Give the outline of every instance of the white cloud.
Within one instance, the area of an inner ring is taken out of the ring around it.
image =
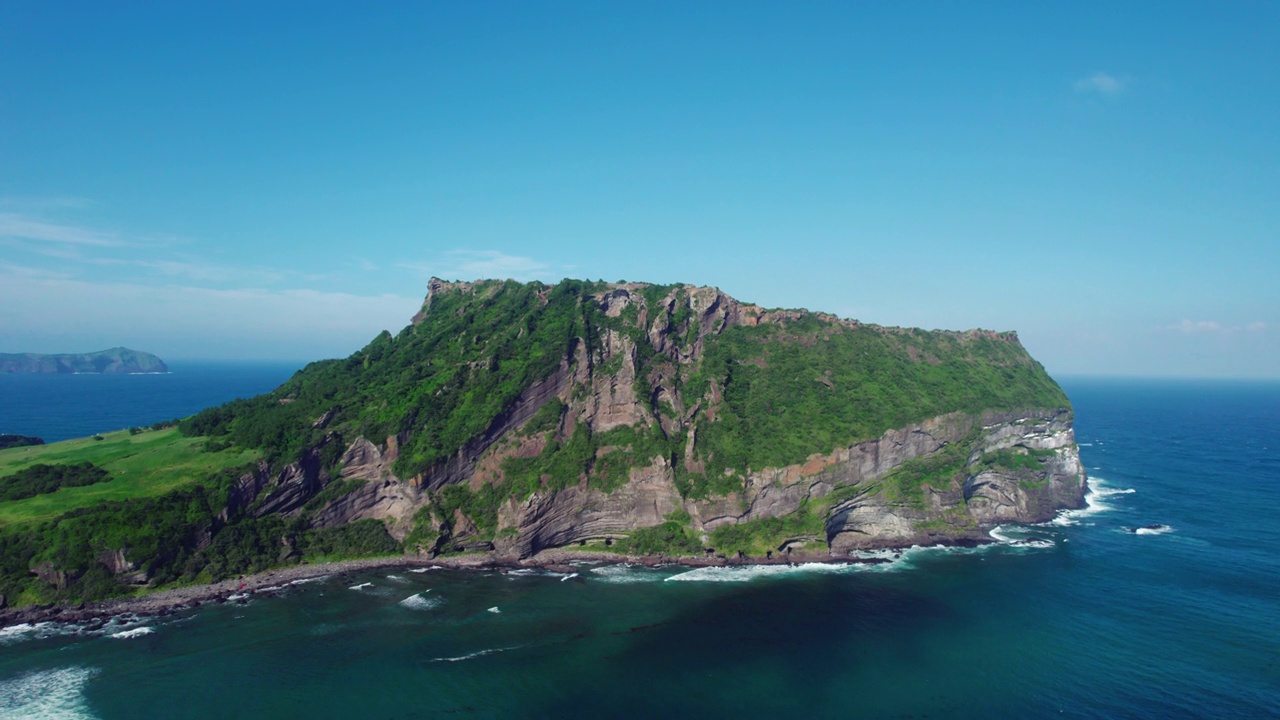
[[[1246,330],[1254,332],[1258,332],[1265,331],[1267,327],[1266,323],[1261,321],[1257,321],[1249,324],[1245,326]]]
[[[1129,83],[1129,78],[1119,78],[1104,72],[1098,71],[1087,77],[1078,80],[1073,84],[1076,91],[1082,93],[1095,93],[1107,96],[1114,96],[1119,95],[1127,91]]]
[[[511,255],[495,250],[454,250],[446,253],[443,260],[433,263],[401,263],[400,267],[450,280],[501,279],[514,279],[519,281],[555,279],[550,265],[528,257]]]
[[[1219,322],[1210,320],[1195,320],[1185,319],[1180,322],[1167,326],[1171,330],[1180,331],[1186,333],[1203,333],[1220,332],[1224,329]]]

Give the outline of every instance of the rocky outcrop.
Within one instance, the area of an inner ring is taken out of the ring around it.
[[[356,489],[331,502],[319,510],[313,523],[316,528],[334,527],[360,519],[391,519],[389,530],[394,537],[402,541],[411,528],[405,520],[410,519],[420,500],[420,494],[410,485],[402,481],[392,473],[390,462],[378,448],[366,439],[360,437],[347,449],[341,460],[340,480],[357,480],[364,481]]]
[[[522,558],[531,556],[545,549],[564,546],[583,541],[623,537],[636,528],[657,525],[669,514],[683,507],[683,502],[672,481],[671,468],[660,458],[656,458],[650,467],[632,470],[629,482],[614,493],[578,486],[555,493],[536,493],[521,504],[510,500],[499,517],[500,526],[514,528],[518,533],[496,543],[501,555]]]

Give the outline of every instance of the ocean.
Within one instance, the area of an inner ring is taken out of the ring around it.
[[[305,363],[297,362],[227,362],[178,360],[166,362],[171,372],[165,374],[83,375],[0,374],[0,433],[33,436],[52,442],[138,426],[145,426],[190,415],[204,408],[238,398],[254,396],[274,389],[292,376]]]
[[[574,573],[395,569],[321,578],[162,618],[119,618],[102,627],[20,626],[0,630],[0,718],[23,718],[548,717],[1153,718],[1280,718],[1280,483],[1280,383],[1070,379],[1061,382],[1075,404],[1077,435],[1090,478],[1089,506],[1038,526],[997,528],[992,536],[1005,541],[975,549],[910,549],[876,565],[686,569],[580,564]],[[94,418],[88,403],[56,402],[57,418],[29,407],[16,423],[11,397],[0,410],[0,431],[60,437],[58,427],[82,429],[161,420],[196,408],[150,405],[148,379],[98,376],[59,386],[84,397],[93,382],[137,382],[117,401],[139,412]]]

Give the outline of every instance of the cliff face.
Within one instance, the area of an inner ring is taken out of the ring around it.
[[[337,388],[385,377],[381,392],[345,397],[304,373],[263,402],[263,413],[300,405],[308,410],[315,440],[293,462],[245,475],[232,491],[230,512],[306,514],[315,528],[335,527],[363,518],[378,519],[412,553],[485,548],[507,558],[525,558],[549,548],[605,542],[652,551],[655,528],[664,531],[658,552],[770,555],[802,548],[805,555],[842,556],[859,549],[982,540],[995,523],[1047,521],[1058,509],[1082,506],[1085,484],[1065,396],[1010,333],[923,331],[872,326],[808,311],[770,310],[740,302],[710,287],[590,283],[568,300],[553,287],[491,282],[449,283],[433,279],[422,310],[398,337],[384,336],[330,372]],[[503,316],[505,303],[520,292],[523,311]]]
[[[118,347],[97,352],[80,354],[0,354],[0,373],[67,374],[117,374],[162,373],[168,372],[168,368],[160,358],[149,353]]]

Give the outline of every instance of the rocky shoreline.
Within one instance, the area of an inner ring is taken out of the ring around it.
[[[438,567],[448,569],[535,569],[575,572],[574,563],[630,564],[651,567],[674,564],[692,567],[766,565],[783,565],[805,563],[879,563],[888,560],[830,556],[827,552],[800,553],[770,558],[629,556],[606,552],[551,549],[522,560],[504,559],[491,553],[433,557],[413,555],[387,556],[291,566],[203,585],[193,585],[154,591],[143,595],[68,606],[51,605],[0,609],[0,627],[48,622],[77,623],[97,621],[124,615],[141,616],[164,616],[210,603],[224,603],[236,596],[277,589],[295,582],[332,575],[341,575],[382,568]],[[966,541],[960,545],[977,545]]]

